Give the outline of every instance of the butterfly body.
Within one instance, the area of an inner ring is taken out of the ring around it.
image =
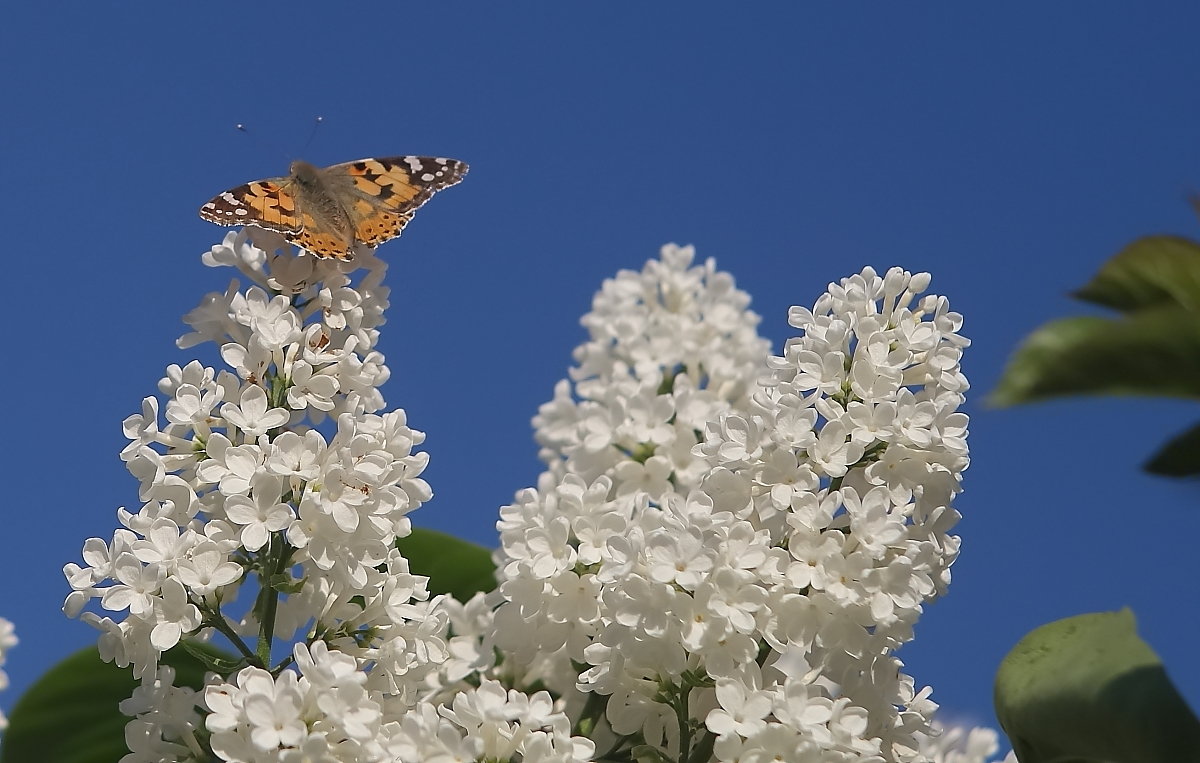
[[[467,171],[467,164],[456,160],[436,157],[402,156],[385,158],[369,158],[323,168],[301,161],[293,162],[286,177],[258,180],[223,192],[200,207],[201,218],[223,225],[252,225],[281,233],[287,240],[321,258],[349,259],[356,245],[375,246],[399,235],[416,210],[438,190],[460,182]]]
[[[297,160],[290,165],[289,174],[299,206],[310,213],[318,227],[338,239],[349,249],[354,243],[354,225],[349,212],[342,205],[341,200],[352,198],[348,190],[352,185],[343,181],[349,176],[324,173],[322,169],[303,161]]]

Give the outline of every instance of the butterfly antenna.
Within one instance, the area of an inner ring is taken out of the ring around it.
[[[258,139],[256,134],[250,131],[247,125],[243,123],[236,123],[235,128],[250,138],[261,151],[266,151],[267,147]],[[281,151],[278,146],[272,146],[271,150],[280,152],[284,159],[285,163],[290,162],[291,158]]]
[[[306,152],[308,148],[312,143],[323,120],[323,116],[318,115],[314,119],[313,126],[307,139],[301,150],[301,153]]]

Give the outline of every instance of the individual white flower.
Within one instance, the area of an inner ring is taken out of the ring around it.
[[[642,552],[649,577],[656,582],[676,585],[685,590],[695,590],[709,575],[713,568],[716,554],[709,546],[704,535],[696,528],[681,527],[677,530],[656,531],[649,536]]]
[[[256,444],[234,445],[223,434],[215,433],[209,439],[206,445],[206,454],[209,458],[199,464],[196,475],[205,483],[217,483],[221,493],[226,496],[244,495],[248,493],[253,477],[264,460],[262,448]]]
[[[613,475],[616,482],[618,495],[624,496],[639,492],[647,494],[654,500],[659,500],[674,489],[668,478],[673,470],[673,463],[669,458],[657,455],[649,457],[645,462],[631,461],[622,461],[614,466]]]
[[[242,297],[237,291],[239,284],[234,280],[224,294],[210,293],[203,298],[200,305],[184,316],[184,322],[193,328],[193,332],[180,337],[176,343],[179,348],[186,349],[206,341],[219,341],[232,332],[238,332],[233,316],[233,304]]]
[[[796,374],[791,380],[791,387],[798,392],[815,391],[823,395],[831,396],[840,393],[846,378],[846,361],[840,352],[822,352],[804,349],[799,349],[800,345],[791,345],[785,351],[785,357],[796,367]]]
[[[156,485],[160,484],[165,480],[167,472],[167,466],[161,454],[147,446],[140,446],[127,461],[126,468],[139,482],[139,499],[143,501],[149,501]]]
[[[840,477],[845,475],[850,467],[862,457],[864,448],[862,444],[851,439],[847,426],[840,421],[829,421],[821,430],[816,442],[808,449],[811,464],[823,474],[830,477]]]
[[[537,578],[548,578],[562,571],[573,567],[576,559],[574,548],[567,542],[570,534],[570,523],[564,517],[548,520],[545,526],[531,530],[526,537],[526,546],[530,571]]]
[[[887,490],[880,488],[871,489],[860,500],[857,491],[849,487],[841,493],[842,502],[850,521],[850,529],[855,541],[875,559],[881,559],[888,549],[900,546],[907,536],[906,516],[909,512],[907,504],[894,505]]]
[[[720,735],[735,733],[743,737],[752,737],[761,731],[766,725],[765,719],[771,711],[773,702],[769,693],[754,689],[736,681],[726,679],[716,682],[716,696],[722,707],[710,712],[705,721],[706,726],[715,734]]]
[[[140,415],[135,414],[128,417],[122,422],[122,431],[131,442],[121,451],[121,457],[124,462],[131,459],[138,449],[158,440],[159,433],[158,420],[159,408],[158,399],[154,397],[145,397],[142,403],[142,411]]]
[[[178,578],[187,587],[190,592],[199,597],[207,597],[214,592],[239,580],[243,574],[243,566],[230,559],[230,553],[235,547],[234,543],[203,540],[190,549],[187,558],[180,560],[176,570]]]
[[[174,578],[168,578],[163,581],[160,595],[154,602],[154,618],[156,622],[151,633],[150,642],[160,652],[169,649],[177,644],[181,636],[196,629],[201,621],[200,611],[187,600],[187,592],[182,584]]]
[[[289,385],[287,393],[289,406],[296,412],[310,406],[323,411],[331,411],[334,407],[333,397],[339,389],[338,378],[331,373],[317,372],[307,361],[299,360],[290,366]]]
[[[178,523],[165,518],[160,518],[152,521],[144,531],[144,538],[134,541],[131,545],[132,551],[138,560],[146,564],[158,564],[168,573],[173,572],[181,559],[185,558],[196,544],[200,542],[203,538],[191,529],[181,528]]]
[[[240,342],[229,342],[222,345],[220,349],[222,359],[233,369],[238,378],[252,384],[258,384],[266,376],[274,358],[271,349],[257,343],[247,345]]]
[[[350,325],[361,325],[363,311],[362,307],[363,299],[361,293],[353,289],[343,287],[322,289],[319,295],[319,302],[325,312],[327,325],[334,329],[342,329]]]
[[[236,495],[229,498],[224,505],[226,519],[232,524],[240,527],[239,536],[242,547],[249,551],[257,551],[268,542],[270,533],[286,530],[293,521],[295,514],[290,504],[282,502],[283,480],[279,477],[258,472],[251,479],[251,496]]]
[[[310,482],[319,478],[324,461],[327,444],[321,433],[315,430],[308,430],[302,435],[290,431],[281,433],[272,443],[273,446],[265,462],[265,469],[271,474],[289,479],[289,486],[293,491],[298,490],[303,482]]]
[[[221,402],[221,396],[218,390],[208,390],[202,391],[190,384],[183,384],[176,388],[173,399],[167,404],[166,417],[171,423],[178,424],[207,433],[216,406]]]
[[[161,564],[152,564],[144,565],[131,553],[122,553],[114,562],[111,575],[118,583],[105,589],[101,601],[103,607],[111,611],[118,611],[129,609],[132,614],[139,615],[152,609],[154,598],[159,591],[167,572]]]
[[[250,236],[261,229],[252,227],[227,232],[222,242],[203,254],[201,259],[202,263],[209,267],[229,266],[238,268],[249,275],[256,275],[261,272],[268,253],[250,241]]]
[[[237,404],[227,403],[221,407],[221,415],[231,424],[244,432],[247,437],[256,438],[265,434],[270,430],[281,426],[289,420],[289,413],[285,408],[269,407],[266,391],[256,385],[249,385],[241,391],[240,402]]]

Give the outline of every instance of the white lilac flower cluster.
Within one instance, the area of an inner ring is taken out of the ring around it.
[[[661,258],[606,282],[584,322],[591,339],[576,351],[576,366],[534,420],[547,472],[500,513],[499,589],[464,602],[431,594],[394,545],[410,531],[408,514],[430,499],[422,434],[408,426],[403,410],[385,412],[379,388],[389,373],[376,346],[387,303],[383,263],[366,250],[348,264],[293,256],[279,236],[252,229],[230,236],[204,256],[207,265],[235,267],[253,285],[208,295],[188,316],[181,348],[213,341],[226,367],[171,366],[139,414],[126,419],[123,459],[140,484],[138,511],[123,510],[112,540],[90,539],[65,573],[72,589],[63,610],[98,628],[103,659],[131,668],[143,683],[120,707],[129,717],[124,761],[503,761],[570,763],[612,758],[645,760],[940,761],[982,763],[995,737],[936,734],[928,692],[902,673],[893,651],[907,639],[924,603],[944,592],[958,547],[951,504],[967,461],[959,318],[941,297],[920,296],[929,278],[895,269],[881,277],[869,269],[832,287],[813,310],[792,309],[791,324],[803,333],[772,359],[746,295],[710,261],[696,266],[691,248],[664,247]],[[175,670],[159,658],[186,638],[189,649],[216,635],[234,649],[232,658],[214,659],[204,688],[177,687]],[[238,591],[247,583],[254,602],[236,608]]]
[[[904,674],[893,651],[909,639],[923,604],[945,591],[960,541],[948,533],[960,516],[951,506],[967,464],[967,417],[958,411],[968,386],[958,363],[968,341],[957,333],[962,321],[942,297],[925,295],[930,276],[893,269],[881,276],[871,269],[832,285],[812,310],[792,308],[788,322],[802,334],[788,341],[781,357],[768,357],[746,297],[711,261],[693,266],[693,249],[669,246],[641,272],[623,272],[605,284],[584,322],[592,338],[576,351],[573,384],[563,381],[534,421],[549,471],[501,511],[500,606],[496,613],[496,644],[544,684],[568,697],[573,686],[584,696],[573,703],[596,713],[596,743],[635,756],[647,748],[668,759],[829,761],[913,761],[925,759],[935,703]]]
[[[349,264],[292,255],[279,236],[249,229],[261,247],[234,232],[203,258],[209,266],[235,266],[253,285],[210,295],[184,319],[193,330],[179,341],[181,348],[213,341],[228,369],[219,370],[196,362],[170,367],[158,387],[166,401],[147,396],[140,412],[123,422],[129,444],[120,455],[140,484],[140,509],[117,512],[121,525],[110,541],[94,538],[84,543],[83,564],[64,568],[72,589],[63,610],[99,628],[101,657],[131,670],[144,684],[121,708],[134,718],[125,731],[131,752],[123,761],[210,760],[205,745],[223,760],[422,761],[438,745],[490,755],[494,749],[521,752],[527,760],[585,757],[586,741],[571,740],[569,724],[545,696],[509,695],[487,683],[457,695],[452,713],[418,709],[444,674],[459,677],[494,660],[470,628],[482,604],[462,605],[427,593],[427,578],[413,575],[394,543],[411,532],[408,514],[432,496],[421,476],[428,456],[416,450],[425,435],[409,427],[402,409],[384,413],[379,387],[390,375],[376,344],[388,299],[383,262],[364,250]],[[233,675],[212,674],[202,692],[174,685],[174,671],[159,658],[186,637],[204,639],[220,634],[243,665]],[[249,581],[255,600],[235,614],[237,591]],[[293,644],[282,662],[271,663],[271,644]],[[431,726],[405,719],[416,708],[417,716],[437,721]],[[367,271],[354,285],[349,274],[361,267]]]
[[[0,668],[5,664],[8,651],[18,643],[13,623],[0,616]],[[0,669],[0,692],[9,687],[9,679],[6,672]],[[0,711],[0,730],[6,729],[8,723],[5,714]]]

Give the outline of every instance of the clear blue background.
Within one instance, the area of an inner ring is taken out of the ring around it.
[[[1164,439],[1194,422],[1200,409],[1184,402],[1095,399],[996,411],[981,406],[1016,343],[1037,325],[1079,310],[1066,296],[1125,243],[1160,231],[1200,237],[1186,193],[1200,188],[1200,4],[1174,3],[1005,4],[1005,9],[938,3],[839,8],[795,3],[402,3],[10,4],[0,33],[3,254],[6,265],[4,511],[0,540],[0,613],[15,621],[22,641],[6,665],[15,685],[0,700],[7,709],[38,674],[96,634],[58,612],[67,588],[59,572],[89,536],[111,537],[118,505],[137,507],[136,484],[120,463],[121,423],[152,392],[166,365],[194,357],[174,346],[183,314],[231,275],[202,267],[198,256],[226,232],[197,218],[198,205],[227,186],[283,172],[293,153],[319,164],[402,153],[443,154],[470,162],[471,176],[424,208],[401,239],[384,246],[394,303],[381,345],[394,375],[384,391],[428,437],[434,500],[413,519],[493,546],[496,510],[540,472],[529,424],[585,335],[577,322],[603,278],[640,265],[666,242],[691,243],[737,277],[777,349],[788,335],[787,306],[809,305],[828,283],[870,265],[931,271],[934,285],[966,318],[973,462],[961,500],[963,549],[949,597],[932,605],[900,657],[949,713],[990,723],[992,671],[1027,630],[1057,617],[1130,605],[1193,707],[1200,707],[1196,577],[1200,513],[1195,486],[1148,478],[1137,467]],[[304,145],[315,115],[326,118],[312,145]],[[255,141],[232,129],[248,123]]]

